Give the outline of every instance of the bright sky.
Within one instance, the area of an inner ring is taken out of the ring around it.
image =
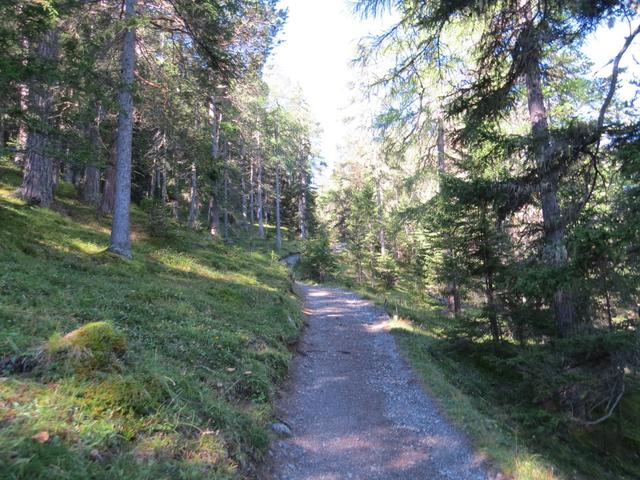
[[[357,80],[349,62],[355,57],[357,41],[368,34],[383,31],[384,23],[380,20],[369,20],[363,21],[351,13],[351,2],[347,0],[281,0],[281,6],[289,8],[289,18],[280,37],[283,43],[275,49],[267,68],[267,80],[270,74],[269,70],[276,72],[301,86],[315,118],[320,124],[323,131],[321,141],[321,158],[330,166],[315,180],[321,184],[338,158],[337,146],[342,137],[344,109],[348,106],[352,93],[349,84]]]
[[[346,127],[343,122],[344,113],[354,93],[350,84],[358,81],[357,70],[350,67],[350,62],[355,56],[357,41],[365,35],[382,32],[390,20],[362,20],[352,13],[353,0],[281,0],[281,6],[289,8],[289,18],[280,37],[281,43],[275,50],[267,66],[267,80],[276,73],[300,85],[315,117],[323,130],[320,147],[322,160],[329,166],[318,174],[315,183],[322,184],[328,177],[332,167],[338,160],[338,145],[342,139]],[[620,49],[629,30],[627,25],[618,24],[613,30],[603,26],[589,42],[584,50],[594,62],[594,72],[601,77],[610,75],[611,66],[606,64]],[[624,65],[634,65],[633,70],[638,71],[633,55],[640,60],[640,46],[636,45],[627,53]]]

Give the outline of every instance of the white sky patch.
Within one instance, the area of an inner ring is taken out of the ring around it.
[[[322,160],[327,163],[327,168],[317,173],[316,183],[321,183],[327,179],[333,165],[339,160],[338,145],[342,139],[345,128],[343,123],[344,111],[348,106],[354,93],[350,84],[357,83],[357,69],[351,68],[351,62],[355,56],[358,41],[364,36],[383,31],[385,24],[382,19],[362,20],[352,13],[352,2],[344,0],[281,0],[281,7],[289,7],[289,18],[279,38],[282,42],[275,50],[268,63],[266,80],[279,74],[300,85],[308,102],[314,117],[321,124],[322,134],[320,147]]]
[[[637,25],[637,21],[631,26],[626,22],[619,22],[612,27],[601,25],[587,41],[583,50],[593,62],[593,69],[594,76],[608,78],[612,71],[612,61],[624,45],[625,40]],[[625,54],[620,64],[623,70],[619,78],[618,97],[629,101],[636,93],[636,88],[629,82],[638,78],[640,70],[640,38],[636,38]]]
[[[391,14],[379,19],[362,20],[352,12],[353,0],[282,0],[280,5],[289,9],[289,18],[279,38],[282,43],[276,47],[267,65],[266,80],[273,82],[279,77],[287,78],[294,84],[299,84],[310,107],[312,114],[321,126],[320,157],[328,166],[316,173],[316,184],[321,185],[327,181],[334,165],[338,163],[340,155],[338,148],[349,127],[344,124],[345,111],[357,94],[352,86],[359,83],[358,69],[350,65],[355,56],[358,41],[365,36],[383,32],[391,23]],[[609,77],[612,66],[607,64],[621,48],[629,31],[627,23],[619,23],[612,28],[602,26],[587,42],[584,50],[594,63],[594,76]],[[640,59],[640,39],[627,52],[623,65],[628,67],[628,71],[622,76],[622,95],[628,99],[635,94],[636,89],[628,83],[640,69],[633,57]]]

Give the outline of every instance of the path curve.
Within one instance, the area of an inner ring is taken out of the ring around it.
[[[304,295],[307,326],[299,346],[290,377],[277,404],[278,417],[291,427],[293,436],[273,442],[267,467],[269,477],[275,480],[337,480],[348,479],[377,480],[396,479],[419,480],[485,480],[489,478],[481,458],[474,453],[461,434],[454,429],[440,413],[400,354],[392,336],[385,327],[390,318],[379,308],[351,292],[339,289],[298,284]]]

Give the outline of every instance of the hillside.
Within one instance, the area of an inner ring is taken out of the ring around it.
[[[128,262],[105,252],[109,238],[109,219],[96,214],[94,208],[75,200],[72,187],[62,183],[52,210],[30,207],[10,195],[20,183],[20,172],[6,161],[0,167],[0,452],[0,478],[132,479],[143,478],[242,478],[263,455],[269,440],[264,426],[270,421],[274,385],[283,377],[290,356],[286,345],[297,337],[301,316],[285,269],[270,252],[266,241],[246,240],[244,246],[224,244],[202,235],[172,227],[160,240],[149,236],[146,226],[148,215],[137,207],[133,207],[134,259]],[[75,336],[63,336],[84,326]]]

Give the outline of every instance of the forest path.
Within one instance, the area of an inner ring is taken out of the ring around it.
[[[289,380],[277,405],[279,416],[292,430],[292,436],[273,442],[267,466],[270,478],[279,480],[408,479],[484,480],[489,478],[481,458],[474,454],[468,443],[440,413],[400,354],[393,338],[386,328],[389,318],[380,308],[350,292],[339,289],[298,284],[304,295],[307,324]]]

